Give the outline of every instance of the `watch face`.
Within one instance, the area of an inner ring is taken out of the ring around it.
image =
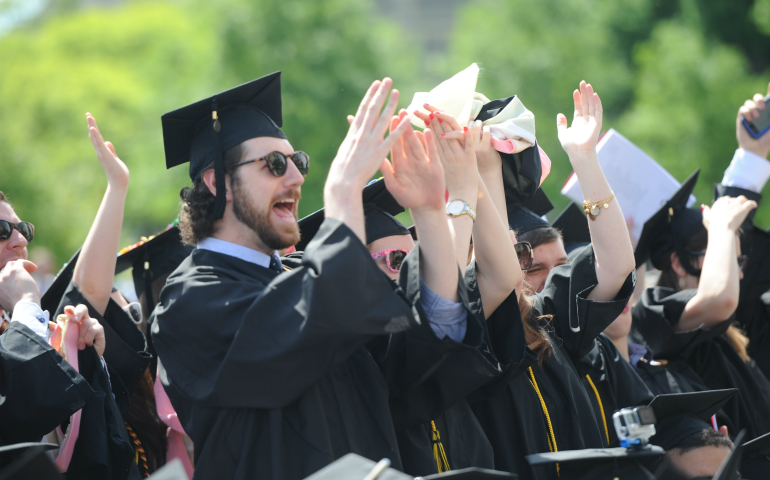
[[[454,215],[459,214],[463,209],[464,205],[462,201],[458,200],[454,200],[447,205],[447,213]]]

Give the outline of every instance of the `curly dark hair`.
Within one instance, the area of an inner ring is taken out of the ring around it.
[[[215,198],[211,193],[203,180],[202,174],[193,181],[192,187],[184,187],[180,192],[182,205],[179,217],[179,227],[183,243],[195,245],[202,239],[212,236],[216,229],[213,217]],[[243,147],[239,144],[226,150],[223,155],[225,175],[232,174],[232,166],[240,161],[243,153]],[[214,166],[209,165],[206,170]]]

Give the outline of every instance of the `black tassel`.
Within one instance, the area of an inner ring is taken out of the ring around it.
[[[224,178],[224,169],[221,144],[219,134],[221,128],[221,124],[218,118],[217,111],[217,102],[215,98],[212,102],[212,128],[213,142],[215,147],[214,156],[214,165],[216,180],[216,188],[217,192],[214,206],[213,219],[218,220],[222,218],[224,214],[226,203],[226,188]]]

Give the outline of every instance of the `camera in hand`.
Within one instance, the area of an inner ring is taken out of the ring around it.
[[[743,115],[741,120],[748,133],[754,138],[758,138],[770,130],[770,109],[768,104],[770,104],[770,93],[764,99],[766,105],[765,109],[760,111],[760,117],[757,119],[747,119]]]

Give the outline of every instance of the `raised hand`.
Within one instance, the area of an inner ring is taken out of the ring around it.
[[[109,142],[104,140],[92,115],[88,112],[86,116],[89,127],[89,137],[94,148],[98,159],[107,177],[108,183],[112,188],[127,188],[129,181],[129,171],[126,165],[116,155],[114,146]]]
[[[393,145],[406,130],[406,125],[399,125],[388,137],[384,138],[398,102],[399,94],[398,90],[393,90],[384,111],[383,106],[392,85],[390,77],[380,81],[375,81],[370,87],[359,106],[357,113],[349,120],[350,124],[348,132],[331,165],[327,179],[327,192],[332,193],[329,189],[338,187],[359,189],[375,174],[383,159],[391,149]]]
[[[769,107],[766,105],[762,94],[756,93],[751,100],[747,100],[740,108],[736,120],[736,134],[739,147],[752,152],[766,159],[770,150],[770,133],[766,133],[757,139],[751,137],[741,121],[744,116],[748,121],[759,118],[760,112]],[[768,85],[768,94],[770,94],[770,82]]]
[[[563,148],[567,152],[571,162],[578,161],[587,154],[594,155],[601,129],[603,112],[600,98],[594,91],[592,86],[584,81],[580,81],[580,89],[573,92],[573,97],[575,109],[572,126],[568,128],[567,117],[560,112],[557,116],[558,137]]]
[[[480,134],[480,122],[471,129],[467,127],[460,127],[455,118],[426,103],[425,108],[432,112],[428,115],[415,110],[415,115],[423,120],[436,136],[437,150],[444,172],[447,189],[451,198],[459,198],[468,202],[475,208],[475,199],[478,189],[478,171],[475,152],[476,144],[476,139]]]
[[[401,110],[399,117],[392,117],[391,128],[393,133],[406,124],[405,132],[398,141],[394,143],[391,155],[392,163],[386,159],[381,161],[380,170],[383,175],[387,188],[397,201],[404,207],[413,210],[441,210],[445,208],[444,197],[445,187],[444,174],[436,144],[435,135],[430,129],[426,129],[424,133],[416,132],[411,128],[406,111]]]
[[[736,198],[725,196],[718,198],[711,207],[704,205],[702,206],[703,216],[703,224],[708,229],[714,228],[729,229],[736,232],[752,209],[757,208],[757,203],[753,200],[749,200],[742,195]]]

